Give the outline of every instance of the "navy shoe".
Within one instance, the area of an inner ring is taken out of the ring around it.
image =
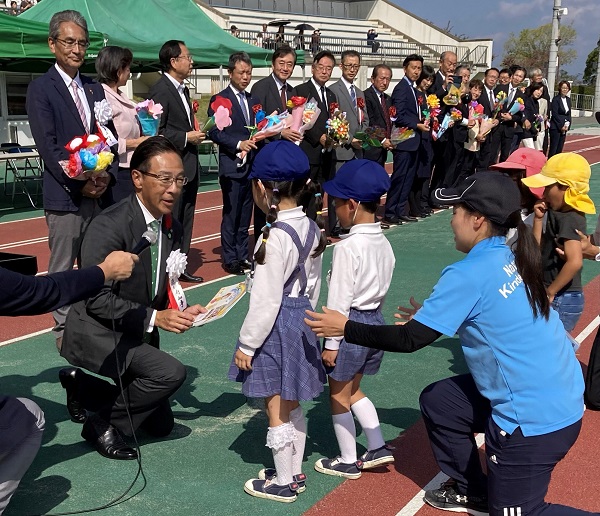
[[[317,460],[314,467],[317,472],[329,475],[342,477],[350,479],[357,479],[361,477],[362,462],[361,460],[351,463],[342,463],[340,456],[333,459],[324,458]]]
[[[265,468],[260,470],[258,474],[258,478],[262,480],[273,480],[276,476],[276,470],[273,468]],[[298,485],[297,493],[303,493],[306,489],[306,484],[305,486],[306,478],[306,474],[301,473],[292,477],[293,479]]]
[[[370,450],[364,453],[360,458],[363,464],[362,469],[365,470],[370,469],[387,464],[394,463],[395,459],[391,451],[393,449],[387,445],[382,446],[382,447],[375,450]]]
[[[297,498],[297,494],[298,484],[294,482],[287,485],[282,485],[272,484],[269,480],[251,479],[244,484],[244,491],[249,494],[256,497],[268,499],[285,503],[289,503],[294,502]]]

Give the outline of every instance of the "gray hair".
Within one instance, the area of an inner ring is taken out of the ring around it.
[[[455,75],[459,75],[462,70],[466,70],[470,72],[470,70],[469,66],[465,64],[460,64],[462,65],[457,66],[455,70]]]
[[[89,40],[89,33],[86,20],[81,14],[80,12],[73,10],[66,10],[55,13],[52,17],[49,23],[49,38],[54,40],[59,37],[60,27],[61,23],[70,22],[74,23],[83,29],[88,40]]]
[[[541,69],[539,68],[535,68],[529,71],[529,73],[530,77],[536,75],[543,75],[543,73]]]

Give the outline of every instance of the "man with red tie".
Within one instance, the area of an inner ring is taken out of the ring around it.
[[[392,106],[391,98],[385,92],[389,86],[392,76],[392,70],[388,65],[382,64],[377,64],[373,70],[371,80],[372,85],[364,91],[369,127],[377,127],[385,130],[386,137],[382,142],[382,147],[371,147],[365,150],[364,157],[377,162],[384,167],[387,160],[388,151],[392,150],[393,146],[389,139],[390,138],[392,125],[391,119],[393,114],[390,110]]]

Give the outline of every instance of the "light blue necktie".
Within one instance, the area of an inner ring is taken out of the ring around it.
[[[250,125],[250,120],[248,112],[246,105],[244,101],[244,93],[239,91],[238,95],[240,103],[241,108],[246,122],[246,125]]]

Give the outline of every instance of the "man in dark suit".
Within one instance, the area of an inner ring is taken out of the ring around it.
[[[252,186],[248,176],[255,153],[258,147],[250,137],[248,126],[255,126],[255,116],[254,107],[260,104],[258,100],[246,91],[252,77],[252,60],[246,52],[237,52],[229,57],[228,70],[230,81],[229,86],[212,98],[209,103],[208,116],[215,114],[211,106],[215,98],[222,97],[228,99],[232,104],[231,124],[222,130],[214,126],[209,132],[209,138],[219,145],[219,182],[222,190],[223,210],[221,229],[221,252],[224,270],[231,274],[244,275],[244,269],[249,269],[251,265],[248,259],[249,253],[249,229],[253,208]],[[243,158],[237,155],[243,152],[247,154]]]
[[[422,117],[415,90],[414,84],[421,74],[423,58],[415,53],[406,57],[403,63],[405,75],[401,81],[395,87],[392,94],[392,102],[396,110],[396,126],[413,130],[415,136],[397,144],[393,151],[394,159],[393,173],[391,177],[391,185],[387,195],[385,207],[384,224],[395,224],[399,222],[416,222],[418,218],[407,215],[407,207],[409,195],[416,174],[418,163],[418,155],[421,142],[421,133],[430,129],[421,121]]]
[[[325,50],[317,53],[314,57],[312,67],[312,78],[294,88],[293,95],[304,97],[309,101],[313,99],[317,101],[320,113],[314,126],[304,134],[304,138],[300,144],[300,148],[306,153],[310,164],[310,179],[321,183],[332,178],[335,166],[335,155],[332,144],[329,140],[327,134],[326,123],[329,118],[331,104],[338,102],[335,94],[327,88],[326,84],[331,77],[333,69],[336,63],[334,55],[330,51]],[[313,219],[317,218],[314,200],[312,200],[307,207],[307,215]]]
[[[499,114],[499,118],[501,122],[499,127],[500,155],[499,162],[505,162],[514,147],[515,132],[517,134],[522,133],[523,111],[519,111],[512,115],[509,112],[510,108],[517,102],[519,98],[524,102],[524,94],[519,87],[525,78],[527,72],[523,67],[515,66],[511,75],[509,83],[498,87],[497,91],[502,91],[507,95],[507,100]]]
[[[251,96],[256,98],[262,106],[267,116],[274,112],[281,113],[287,110],[287,101],[291,98],[293,89],[287,80],[292,76],[296,61],[296,53],[290,46],[281,46],[274,51],[272,58],[272,74],[256,82],[252,88]],[[266,222],[266,215],[255,204],[254,209],[254,231],[255,239],[261,237],[261,230]],[[286,128],[277,137],[269,138],[266,142],[281,138],[294,142],[302,140],[302,134],[290,128]]]
[[[43,187],[44,207],[49,233],[50,260],[48,269],[50,273],[72,269],[75,261],[79,257],[82,239],[89,223],[101,211],[97,201],[105,192],[118,167],[118,154],[108,169],[109,177],[82,180],[70,179],[65,173],[58,161],[69,159],[69,153],[64,146],[76,137],[96,132],[97,126],[95,110],[105,98],[103,86],[78,73],[83,63],[89,40],[86,20],[77,11],[69,10],[55,13],[50,21],[48,41],[51,52],[56,56],[56,63],[43,76],[30,83],[27,92],[27,110],[31,131],[44,164]],[[53,332],[57,346],[60,350],[66,316],[69,306],[58,308],[53,314],[55,322]],[[115,137],[116,131],[110,120],[106,125]]]
[[[73,364],[114,380],[114,385],[77,369],[62,370],[60,376],[62,385],[66,388],[68,404],[95,412],[86,419],[70,409],[72,419],[84,423],[82,437],[94,445],[99,453],[107,458],[127,460],[137,458],[137,452],[125,443],[121,434],[130,435],[141,427],[152,436],[167,436],[175,425],[168,398],[182,385],[186,375],[185,367],[170,355],[160,350],[158,328],[179,334],[190,328],[195,318],[203,310],[198,304],[181,310],[168,308],[166,261],[172,252],[178,250],[181,242],[181,225],[170,213],[187,180],[179,152],[167,138],[153,136],[139,145],[131,159],[132,177],[135,193],[106,210],[94,220],[84,241],[82,251],[82,264],[86,266],[101,262],[113,250],[131,251],[147,230],[157,233],[157,240],[148,251],[143,253],[130,278],[114,285],[106,283],[98,295],[74,304],[67,319],[61,355]],[[126,390],[126,395],[119,389],[120,384]]]
[[[385,93],[392,78],[392,70],[388,65],[382,64],[377,64],[373,70],[371,80],[372,85],[364,91],[367,114],[368,113],[369,127],[377,127],[383,129],[386,134],[386,138],[382,143],[382,147],[372,147],[365,150],[365,158],[375,161],[384,167],[387,160],[388,151],[392,150],[393,146],[390,140],[392,125],[390,115],[390,108],[392,104],[390,96]]]
[[[156,83],[149,89],[149,97],[163,106],[159,129],[159,133],[171,140],[181,153],[184,165],[185,174],[188,180],[176,205],[173,210],[174,217],[183,225],[182,253],[188,254],[190,249],[200,171],[198,160],[198,146],[205,138],[205,134],[196,129],[196,124],[188,89],[184,82],[189,76],[193,68],[193,59],[183,41],[171,40],[163,44],[159,53],[159,59],[164,73]],[[181,279],[186,281],[199,283],[203,281],[202,277],[194,275],[187,271],[182,274]]]
[[[483,106],[484,114],[491,119],[494,113],[495,100],[497,91],[496,90],[499,73],[497,68],[493,67],[485,71],[484,82],[484,87],[481,95],[477,102]],[[498,126],[497,124],[481,143],[476,166],[478,170],[486,170],[493,163],[495,163],[499,149]]]
[[[0,293],[0,315],[7,316],[36,315],[46,313],[94,294],[101,289],[105,281],[120,281],[129,277],[138,258],[128,253],[118,251],[110,254],[102,264],[84,269],[66,271],[44,276],[26,276],[0,267],[0,281],[5,287]],[[0,515],[4,512],[25,473],[34,459],[40,446],[45,423],[44,414],[37,404],[30,399],[0,395],[0,420],[2,424],[0,435]]]

